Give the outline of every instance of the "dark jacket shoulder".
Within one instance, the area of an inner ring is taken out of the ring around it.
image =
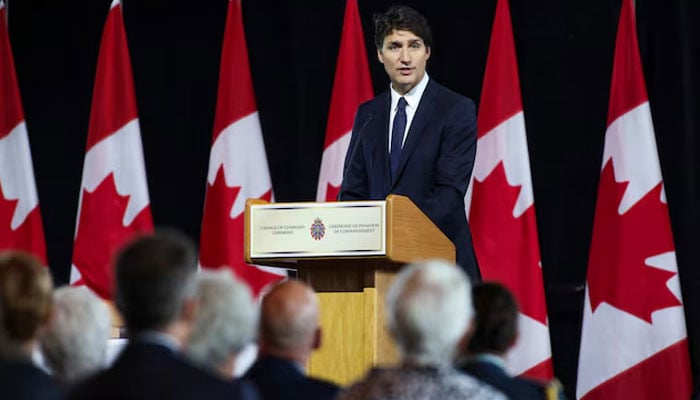
[[[307,376],[300,368],[291,361],[275,357],[264,357],[257,360],[245,374],[244,379],[251,381],[257,386],[263,400],[288,399],[292,400],[299,399],[317,400],[333,399],[339,391],[339,386],[331,382]]]
[[[64,398],[59,385],[54,381],[52,377],[28,361],[18,360],[10,360],[0,359],[0,399],[8,399],[25,400],[42,399],[51,400]]]
[[[459,369],[464,372],[492,386],[506,394],[510,400],[541,400],[546,399],[546,383],[520,377],[515,377],[511,376],[499,366],[489,362],[481,361],[472,361],[461,365]]]
[[[144,343],[130,343],[111,367],[75,387],[69,394],[68,399],[149,399],[167,400],[172,399],[257,399],[253,389],[246,383],[225,380],[192,364],[178,352],[161,345]]]

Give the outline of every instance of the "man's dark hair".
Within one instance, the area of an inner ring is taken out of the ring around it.
[[[184,303],[185,299],[194,295],[194,277],[197,267],[197,259],[194,245],[190,239],[177,231],[165,231],[152,235],[140,237],[126,245],[117,256],[115,265],[116,285],[116,304],[124,319],[130,334],[146,330],[160,330],[177,319]]]
[[[472,354],[485,353],[494,353],[501,354],[506,353],[514,341],[517,333],[518,313],[518,308],[516,300],[507,288],[497,283],[487,282],[473,288],[473,299],[476,316],[476,329],[469,343],[469,349]]]
[[[377,49],[381,49],[383,44],[384,38],[389,35],[395,30],[402,30],[411,32],[422,39],[427,48],[432,47],[432,34],[428,23],[425,17],[412,8],[404,5],[393,5],[385,13],[377,13],[373,15],[375,29],[374,40]]]

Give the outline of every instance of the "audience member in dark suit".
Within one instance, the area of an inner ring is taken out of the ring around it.
[[[476,314],[476,329],[468,343],[467,361],[461,364],[460,369],[470,375],[497,388],[507,395],[512,400],[526,400],[563,399],[561,388],[556,382],[540,382],[524,378],[511,376],[507,371],[504,358],[507,353],[515,344],[518,334],[518,307],[515,299],[508,289],[498,283],[484,283],[473,288],[473,298]]]
[[[189,335],[196,315],[195,283],[194,278],[197,266],[197,261],[193,243],[186,238],[173,232],[140,237],[129,244],[121,251],[116,260],[115,275],[116,280],[115,303],[125,321],[130,338],[130,342],[110,368],[89,379],[76,387],[68,397],[74,399],[141,399],[147,400],[194,399],[244,399],[257,398],[254,389],[239,382],[227,381],[192,364],[178,351]]]
[[[377,54],[391,82],[389,90],[360,105],[355,116],[349,148],[345,160],[344,173],[339,200],[382,200],[389,194],[406,195],[430,218],[455,245],[457,261],[470,276],[473,284],[481,281],[466,217],[464,200],[475,159],[477,140],[476,108],[473,101],[442,86],[426,73],[426,67],[432,48],[432,35],[427,20],[420,14],[408,6],[392,6],[384,13],[376,14],[374,20],[375,29],[374,38]]]
[[[110,336],[111,324],[110,312],[106,304],[96,295],[84,286],[79,287],[67,286],[56,290],[53,296],[54,304],[52,317],[41,338],[41,349],[46,363],[51,370],[53,377],[66,387],[70,386],[104,368],[107,343]]]
[[[259,333],[259,357],[244,376],[257,385],[264,400],[295,399],[315,400],[332,399],[339,390],[338,386],[328,382],[306,376],[304,367],[312,351],[320,346],[321,331],[319,324],[319,306],[313,290],[308,286],[298,281],[286,281],[273,288],[262,300],[260,328]]]
[[[43,267],[38,260],[27,254],[15,252],[7,252],[0,256],[0,399],[25,400],[43,399],[50,400],[62,398],[60,389],[50,376],[41,370],[32,363],[32,355],[37,347],[40,329],[45,326],[50,316],[52,304],[52,282],[47,268]]]
[[[189,358],[202,367],[219,374],[225,379],[233,379],[237,355],[249,344],[253,342],[257,331],[258,309],[253,300],[252,294],[248,286],[238,280],[228,268],[223,268],[215,271],[209,270],[202,270],[197,277],[197,298],[199,302],[199,309],[192,333],[187,343],[185,352]]]

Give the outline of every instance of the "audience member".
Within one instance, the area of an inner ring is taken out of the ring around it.
[[[319,306],[314,292],[309,286],[299,281],[290,280],[281,283],[271,289],[262,300],[260,325],[258,342],[259,346],[259,357],[244,377],[256,383],[264,400],[286,399],[290,400],[299,399],[318,400],[334,398],[339,388],[335,384],[306,376],[304,368],[312,351],[320,346],[321,334],[319,323]]]
[[[226,379],[232,379],[237,356],[244,348],[254,340],[257,329],[258,310],[249,288],[233,276],[232,272],[225,268],[216,271],[208,270],[201,270],[197,277],[197,298],[199,302],[199,309],[192,333],[186,347],[186,353],[195,363],[219,374]]]
[[[69,397],[73,399],[146,399],[150,400],[191,399],[246,399],[257,398],[254,388],[239,381],[225,380],[192,364],[179,352],[189,335],[196,315],[195,283],[194,279],[197,267],[197,261],[193,243],[185,237],[175,232],[168,232],[138,238],[123,248],[116,258],[115,273],[116,283],[115,298],[116,306],[124,319],[130,340],[127,346],[114,362],[111,367],[78,385]]]
[[[473,313],[470,280],[464,271],[453,264],[435,260],[408,265],[400,272],[392,283],[386,296],[387,320],[388,328],[398,347],[401,359],[399,366],[372,369],[365,377],[348,388],[339,398],[343,400],[361,399],[365,400],[460,399],[506,399],[501,393],[471,377],[461,373],[452,366],[461,342],[467,340]]]
[[[518,335],[518,306],[515,299],[508,289],[497,283],[490,282],[475,286],[473,290],[473,298],[476,315],[476,330],[468,343],[467,361],[461,364],[460,369],[468,374],[489,384],[506,394],[511,400],[535,400],[564,398],[559,384],[555,381],[546,383],[520,377],[513,377],[507,372],[505,358],[509,350],[515,345]]]
[[[51,400],[62,398],[59,387],[50,376],[33,364],[32,355],[37,347],[41,329],[46,325],[51,313],[52,301],[52,281],[48,271],[39,261],[30,255],[18,252],[7,252],[0,255],[0,399],[26,400],[41,399]]]
[[[101,299],[85,287],[64,287],[56,290],[53,295],[54,307],[52,316],[40,342],[45,362],[52,372],[54,377],[65,385],[70,385],[96,372],[104,367],[106,347],[110,335],[111,323],[109,309]]]

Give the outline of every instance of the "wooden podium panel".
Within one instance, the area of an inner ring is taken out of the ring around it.
[[[398,360],[397,351],[385,326],[385,310],[384,299],[392,279],[404,264],[424,259],[439,258],[455,262],[454,244],[405,196],[389,195],[385,201],[386,211],[382,227],[386,237],[386,254],[366,256],[330,255],[304,257],[300,255],[250,258],[252,227],[251,206],[265,204],[262,200],[249,199],[246,204],[245,219],[245,261],[252,264],[276,266],[296,269],[299,279],[310,284],[317,293],[320,305],[322,337],[321,347],[310,358],[308,369],[310,375],[346,385],[360,378],[373,366],[392,364]],[[306,210],[316,206],[308,203],[297,203]],[[285,203],[285,209],[293,210],[296,203]],[[299,221],[297,225],[304,225],[305,221]],[[286,240],[282,237],[270,240]]]
[[[309,375],[333,381],[341,385],[346,385],[362,377],[371,366],[393,364],[398,358],[396,348],[384,324],[384,294],[400,265],[395,265],[389,268],[377,261],[376,266],[361,265],[355,260],[335,260],[329,265],[300,266],[299,271],[299,279],[308,283],[316,290],[321,310],[322,344],[321,348],[312,354],[308,367]]]

